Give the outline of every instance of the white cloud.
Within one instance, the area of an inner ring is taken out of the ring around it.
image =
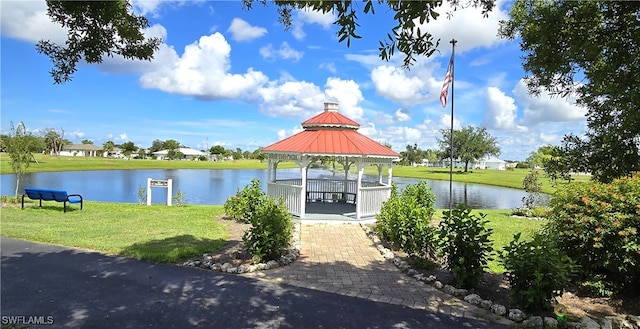
[[[260,87],[257,92],[263,100],[259,106],[261,112],[272,116],[295,117],[308,117],[322,110],[324,96],[318,85],[304,81],[287,81],[283,83],[270,82],[267,86]]]
[[[292,59],[295,63],[303,57],[304,52],[298,51],[290,47],[287,42],[282,42],[279,49],[275,50],[271,44],[260,48],[259,52],[263,59],[267,61],[274,61],[278,57],[287,60]]]
[[[431,74],[419,76],[417,71],[408,71],[401,68],[385,65],[374,68],[371,73],[371,79],[375,87],[376,93],[390,100],[406,105],[415,105],[432,99],[429,98],[437,99],[434,97],[430,97],[433,87],[432,85],[436,81],[431,77]]]
[[[233,74],[229,72],[231,66],[230,61],[231,48],[220,32],[207,36],[203,36],[198,41],[186,46],[181,57],[171,48],[165,48],[166,54],[160,58],[156,57],[153,61],[153,71],[143,74],[140,79],[141,85],[146,88],[154,88],[171,93],[193,96],[204,99],[251,99],[256,89],[268,81],[267,77],[261,72],[249,68],[245,74]]]
[[[230,27],[228,28],[228,32],[230,32],[233,40],[238,41],[250,41],[261,37],[268,33],[265,28],[255,26],[251,26],[248,22],[245,21],[240,18],[234,18],[231,23]]]
[[[363,115],[363,110],[360,104],[364,99],[359,86],[354,80],[344,80],[337,78],[328,78],[325,87],[325,95],[327,96],[327,100],[337,100],[339,103],[339,112],[352,119],[357,121],[361,119]]]
[[[325,30],[329,29],[335,20],[335,15],[332,13],[328,13],[324,14],[318,11],[314,11],[307,8],[296,11],[295,17],[292,23],[292,35],[298,40],[302,40],[307,36],[303,29],[305,24],[317,24],[321,26]]]
[[[119,140],[123,140],[121,141],[127,140],[127,134],[125,133],[121,133],[119,136]]]
[[[193,3],[203,2],[205,0],[131,0],[132,5],[135,12],[146,16],[150,15],[154,17],[158,17],[161,6],[174,5],[182,5],[186,3],[192,4]]]
[[[67,31],[59,25],[51,21],[47,13],[47,6],[45,1],[0,1],[0,30],[3,36],[5,36],[33,43],[35,43],[40,40],[50,40],[55,43],[64,44],[67,38]]]
[[[395,111],[395,117],[398,122],[402,122],[409,121],[411,118],[408,111],[407,110],[399,109]]]
[[[482,17],[480,8],[469,7],[464,9],[460,9],[454,12],[449,2],[444,2],[441,8],[437,8],[440,15],[437,20],[421,25],[417,21],[415,25],[421,27],[421,31],[428,31],[437,38],[442,39],[438,48],[443,54],[450,54],[451,44],[448,42],[452,39],[457,39],[456,51],[461,53],[473,49],[482,47],[488,48],[508,41],[500,38],[497,35],[500,20],[507,20],[509,17],[508,12],[503,9],[505,1],[497,1],[495,8],[489,13],[487,18]],[[451,19],[447,19],[447,12],[451,12],[453,15]]]
[[[529,94],[527,88],[525,80],[521,79],[516,86],[513,91],[515,98],[524,107],[524,117],[520,124],[527,126],[532,126],[547,122],[576,122],[586,120],[586,109],[576,105],[575,97],[567,99],[556,97],[552,97],[548,94],[541,94],[537,97]]]
[[[485,106],[484,125],[488,128],[503,130],[522,131],[528,130],[527,128],[516,124],[516,114],[517,108],[514,99],[508,96],[497,88],[495,87],[488,87],[485,100]]]
[[[338,73],[336,68],[335,63],[331,62],[328,63],[321,63],[319,66],[320,69],[325,69],[334,74]]]

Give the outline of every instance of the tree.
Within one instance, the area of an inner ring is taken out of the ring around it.
[[[62,127],[60,135],[55,128],[44,128],[45,135],[44,136],[46,142],[48,146],[48,150],[51,155],[59,155],[62,150],[63,146],[66,144],[64,138],[64,130]]]
[[[67,1],[47,0],[48,9],[47,13],[53,20],[69,30],[65,47],[46,40],[39,41],[36,47],[38,52],[44,54],[50,58],[54,66],[50,72],[54,80],[58,84],[70,81],[72,75],[76,70],[76,64],[83,59],[88,63],[101,63],[104,56],[120,55],[128,59],[152,60],[154,52],[158,49],[161,42],[160,38],[145,38],[142,30],[149,26],[148,20],[143,16],[133,14],[130,1],[123,0],[107,1]]]
[[[132,11],[131,2],[126,0],[106,1],[63,1],[47,0],[48,14],[53,21],[68,29],[68,36],[65,47],[42,39],[37,45],[37,50],[50,58],[53,63],[51,74],[55,83],[69,82],[78,62],[83,60],[88,63],[101,63],[104,56],[121,55],[128,59],[151,60],[162,40],[158,38],[144,39],[143,29],[149,26],[148,20],[143,16],[135,15]],[[431,56],[440,44],[440,40],[427,31],[423,25],[439,18],[441,14],[438,9],[443,5],[444,1],[421,1],[367,0],[362,4],[350,1],[274,0],[279,16],[278,20],[287,30],[293,25],[292,14],[294,9],[307,9],[323,13],[335,13],[337,18],[334,24],[340,28],[337,33],[339,42],[346,41],[349,48],[352,39],[360,39],[358,14],[375,15],[375,11],[394,12],[393,20],[397,23],[378,43],[379,57],[388,61],[397,51],[404,54],[404,66],[408,68],[415,61],[417,56]],[[463,4],[458,0],[447,0],[453,7],[453,11],[469,6],[482,9],[484,18],[495,7],[495,0],[468,0]],[[244,8],[251,9],[255,1],[267,6],[267,0],[243,0]],[[447,12],[447,16],[452,16],[453,12]]]
[[[214,145],[216,146],[212,146],[209,151],[210,151],[211,154],[224,154],[225,152],[225,148],[223,146],[219,145]]]
[[[489,155],[500,155],[500,149],[497,145],[496,138],[491,136],[484,128],[475,128],[471,125],[458,130],[453,130],[453,159],[458,159],[465,163],[465,167],[464,172],[468,172],[468,163]],[[440,152],[444,159],[451,157],[450,137],[452,132],[448,129],[441,129],[442,139],[437,139],[441,149]]]
[[[94,144],[93,141],[86,139],[85,139],[80,142],[83,144],[92,145]]]
[[[596,181],[609,182],[618,177],[629,176],[640,169],[640,91],[637,82],[640,78],[640,3],[631,1],[578,1],[541,1],[527,0],[515,2],[511,9],[510,20],[501,22],[499,34],[503,37],[520,40],[520,46],[524,53],[523,66],[527,73],[527,83],[530,91],[535,94],[545,91],[561,97],[575,95],[578,104],[587,108],[587,125],[586,138],[579,146],[585,148],[581,152],[572,148],[572,152],[580,152],[588,155],[586,167]]]
[[[16,177],[15,198],[18,199],[18,194],[21,176],[26,172],[30,164],[30,162],[33,156],[30,150],[30,144],[34,141],[27,129],[22,121],[15,128],[12,121],[11,123],[11,129],[8,141],[7,142],[6,149],[9,155],[11,168]]]
[[[121,147],[122,150],[124,155],[126,155],[130,160],[131,158],[131,154],[137,150],[138,149],[134,144],[133,142],[129,141],[127,142],[122,144]]]
[[[242,159],[242,153],[243,155],[241,148],[237,147],[235,151],[231,153],[234,160],[237,160]]]
[[[163,142],[163,149],[165,149],[171,151],[173,150],[174,151],[180,148],[180,144],[178,141],[174,140],[167,140]]]
[[[536,166],[540,166],[540,167],[544,166],[544,163],[550,160],[554,154],[554,150],[558,147],[550,145],[546,145],[538,148],[537,150],[530,153],[526,160],[530,164]]]
[[[164,142],[158,139],[154,139],[151,146],[149,149],[149,153],[152,153],[163,150]]]
[[[412,165],[421,162],[422,158],[421,155],[422,151],[414,142],[414,145],[407,144],[406,146],[406,150],[402,152],[400,152],[401,156],[401,162],[408,165]]]
[[[102,146],[103,152],[104,152],[108,155],[107,156],[114,150],[115,146],[114,142],[109,140],[103,143],[103,148]]]

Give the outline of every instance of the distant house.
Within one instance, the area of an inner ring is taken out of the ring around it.
[[[175,151],[183,154],[183,155],[182,159],[188,160],[200,158],[198,157],[203,156],[207,157],[208,155],[207,153],[197,150],[189,148],[179,148]],[[168,159],[167,154],[168,156],[169,150],[160,150],[162,151],[153,152],[152,155],[156,157],[159,160],[163,160]]]
[[[102,156],[102,147],[97,146],[92,144],[74,144],[70,145],[65,145],[59,155],[62,156],[92,156],[90,157]]]
[[[123,154],[121,149],[117,147],[114,147],[113,150],[112,150],[108,152],[103,152],[103,156],[105,157],[114,158],[125,158],[127,157]]]
[[[506,170],[506,162],[502,160],[495,157],[486,157],[476,161],[474,168],[475,166],[475,168],[484,169]]]

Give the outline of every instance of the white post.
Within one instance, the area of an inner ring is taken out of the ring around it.
[[[171,206],[172,204],[172,179],[168,179],[167,192],[167,206]]]
[[[301,159],[299,163],[301,172],[302,181],[302,185],[300,203],[300,216],[299,214],[300,219],[304,219],[306,214],[306,202],[307,180],[307,168],[310,162],[306,156]]]
[[[153,179],[149,178],[147,180],[147,206],[150,206],[151,204],[152,195],[151,182],[151,180]]]
[[[356,164],[357,165],[358,173],[357,177],[356,196],[356,218],[358,221],[361,217],[361,205],[363,202],[361,195],[362,178],[363,176],[364,169],[364,165],[362,161],[358,160]]]
[[[377,165],[378,173],[378,181],[379,185],[382,185],[383,181],[382,174],[382,170],[383,164],[379,164]]]

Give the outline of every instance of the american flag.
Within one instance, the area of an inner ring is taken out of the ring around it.
[[[450,60],[446,74],[444,80],[443,85],[440,96],[440,101],[442,105],[442,107],[446,107],[447,100],[448,96],[448,89],[449,85],[452,81],[453,77],[452,75],[453,65],[453,55],[452,55]]]

